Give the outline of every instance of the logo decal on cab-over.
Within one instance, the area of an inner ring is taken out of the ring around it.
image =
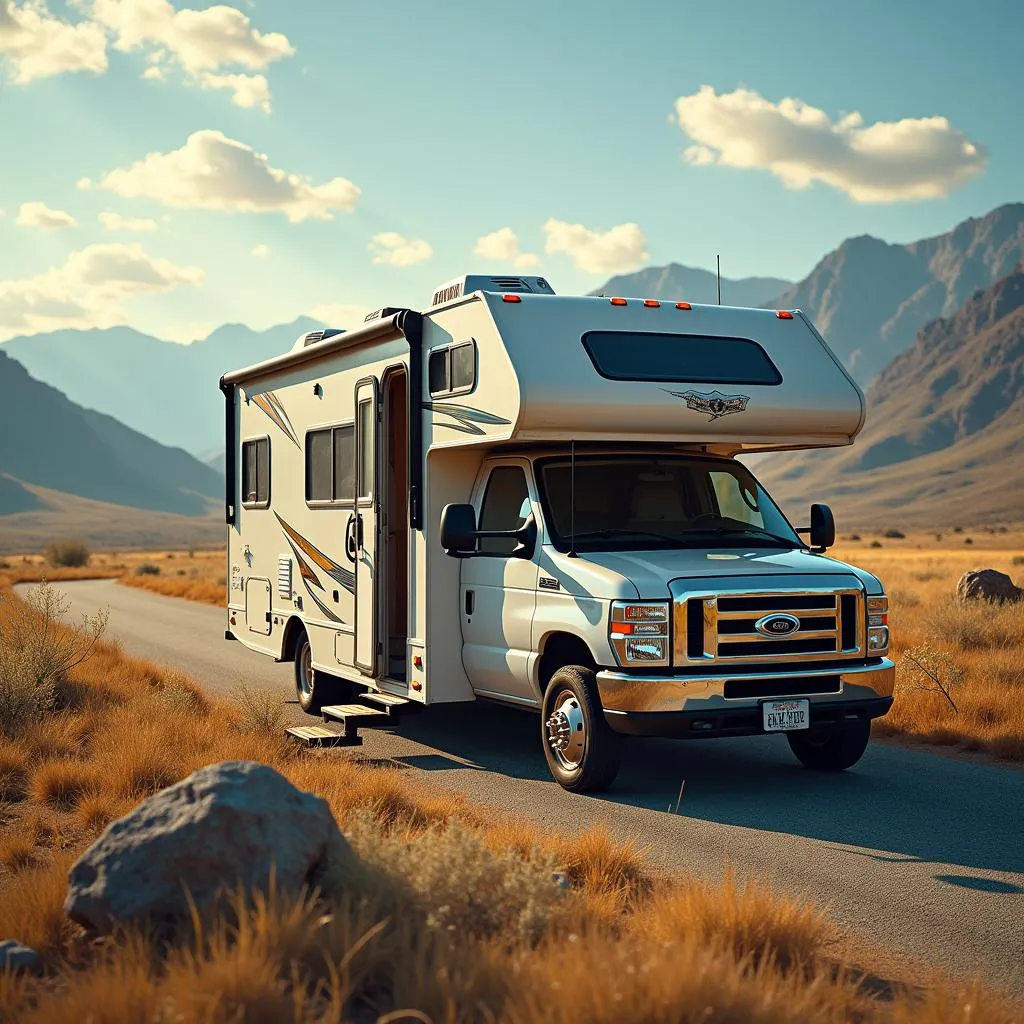
[[[707,393],[693,391],[679,392],[663,389],[675,397],[685,400],[688,409],[709,415],[709,422],[728,415],[744,412],[749,401],[749,396],[737,395],[727,395],[717,390]]]

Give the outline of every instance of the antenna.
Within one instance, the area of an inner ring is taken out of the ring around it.
[[[575,547],[575,441],[571,439],[570,484],[570,549],[568,553],[568,557],[577,557]]]
[[[720,263],[720,255],[716,255],[716,265],[717,287],[717,293],[718,305],[721,305],[721,286]]]

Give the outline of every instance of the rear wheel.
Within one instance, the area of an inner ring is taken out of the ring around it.
[[[808,768],[825,771],[841,771],[849,768],[858,762],[868,746],[871,732],[871,720],[867,720],[831,727],[819,727],[801,731],[787,733],[787,739],[794,755]]]
[[[597,792],[608,788],[618,773],[621,760],[621,737],[608,726],[600,704],[594,671],[578,666],[567,666],[557,670],[551,678],[543,701],[541,719],[542,744],[550,772],[563,788],[573,792]]]
[[[303,711],[312,715],[319,715],[323,706],[353,699],[355,692],[354,685],[313,668],[311,647],[307,636],[304,632],[299,635],[295,645],[294,660],[294,674],[296,691],[298,702]]]

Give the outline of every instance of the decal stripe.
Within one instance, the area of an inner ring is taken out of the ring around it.
[[[353,572],[340,566],[308,541],[282,519],[280,515],[275,512],[276,517],[289,538],[311,561],[349,592],[354,592],[355,576]]]
[[[476,424],[481,423],[488,425],[507,425],[511,422],[506,419],[476,408],[448,402],[427,402],[422,405],[424,410],[444,414],[453,418],[456,422],[439,422],[434,425],[476,435],[481,435],[486,432]]]
[[[268,416],[297,447],[302,447],[299,442],[286,411],[274,391],[252,396],[252,401]]]

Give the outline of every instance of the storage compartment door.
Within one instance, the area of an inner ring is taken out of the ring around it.
[[[245,608],[246,622],[250,631],[268,636],[271,632],[271,584],[269,579],[251,577],[246,581],[245,598]]]

